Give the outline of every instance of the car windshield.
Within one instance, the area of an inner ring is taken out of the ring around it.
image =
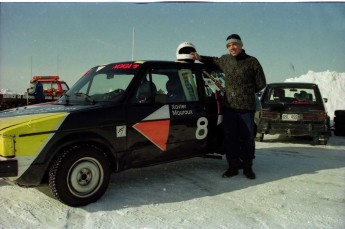
[[[275,103],[296,104],[315,104],[320,103],[320,99],[316,92],[314,88],[302,87],[271,87],[268,91],[265,96],[265,102],[270,103]]]
[[[119,63],[119,64],[100,66],[91,69],[60,99],[58,103],[69,104],[91,104],[102,103],[115,102],[120,100],[123,96],[128,86],[134,77],[137,72],[140,68],[140,64],[130,63]]]

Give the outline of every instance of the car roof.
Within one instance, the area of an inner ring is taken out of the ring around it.
[[[105,66],[116,64],[162,64],[162,65],[166,64],[170,64],[193,65],[205,65],[201,63],[194,63],[178,61],[159,60],[158,60],[137,60],[133,61],[128,61],[116,62],[105,64],[101,64],[97,66],[94,67]]]
[[[309,87],[316,86],[318,85],[314,83],[302,82],[282,82],[278,83],[271,83],[267,84],[267,86],[274,87],[300,87],[307,86]]]

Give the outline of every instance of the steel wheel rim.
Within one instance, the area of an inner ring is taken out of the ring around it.
[[[76,196],[83,198],[90,196],[98,190],[101,185],[104,178],[104,173],[103,169],[101,165],[98,161],[93,158],[85,157],[87,158],[82,158],[76,161],[71,167],[68,172],[68,188],[71,193]]]

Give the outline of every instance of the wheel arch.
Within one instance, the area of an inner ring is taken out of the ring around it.
[[[52,163],[49,169],[48,178],[48,184],[54,196],[64,204],[74,207],[84,206],[94,202],[101,198],[106,191],[109,184],[112,170],[111,165],[103,150],[93,144],[85,143],[81,143],[76,145],[74,143],[71,147],[62,149],[61,153],[57,154]]]
[[[116,151],[110,142],[103,137],[98,134],[90,132],[81,132],[83,133],[78,132],[78,133],[63,134],[63,137],[56,139],[49,148],[49,153],[47,153],[44,159],[46,162],[46,166],[45,173],[43,179],[43,183],[46,183],[48,178],[49,170],[53,162],[59,155],[62,151],[71,147],[84,144],[85,145],[92,145],[102,150],[106,155],[108,157],[111,164],[112,172],[118,171],[118,158],[116,154]]]

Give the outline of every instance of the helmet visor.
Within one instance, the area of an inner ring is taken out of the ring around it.
[[[191,47],[184,47],[180,49],[178,53],[181,54],[190,54],[192,52],[196,52],[195,48]]]

